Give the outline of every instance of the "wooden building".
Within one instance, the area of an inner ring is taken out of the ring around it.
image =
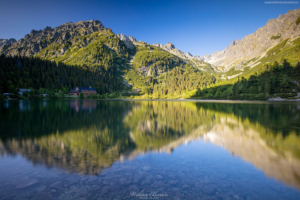
[[[94,88],[84,87],[78,87],[74,88],[69,92],[71,96],[77,96],[80,94],[78,93],[83,93],[85,97],[86,97],[90,95],[96,95],[97,93],[95,89]]]

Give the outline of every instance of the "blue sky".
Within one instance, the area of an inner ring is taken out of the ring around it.
[[[234,40],[239,39],[254,32],[259,28],[265,25],[270,18],[277,18],[280,14],[284,14],[289,10],[298,9],[300,4],[267,4],[260,0],[227,0],[193,1],[185,0],[179,1],[157,0],[141,0],[131,1],[127,0],[115,1],[114,0],[96,1],[89,0],[83,1],[74,0],[70,1],[59,0],[44,0],[40,1],[30,0],[0,0],[1,9],[0,16],[1,25],[0,34],[0,38],[14,38],[18,39],[22,38],[33,29],[37,30],[45,28],[47,26],[55,27],[66,22],[76,22],[78,21],[96,19],[101,21],[105,27],[112,29],[114,33],[123,33],[128,36],[132,35],[138,40],[144,41],[150,44],[155,43],[160,43],[165,44],[168,42],[174,43],[175,47],[183,51],[198,55],[211,54],[217,50],[222,50]]]

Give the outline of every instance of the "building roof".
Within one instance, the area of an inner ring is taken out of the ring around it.
[[[74,89],[70,90],[70,94],[72,92],[79,92],[79,93],[83,91],[93,92],[97,92],[96,91],[94,88],[84,87],[75,87],[77,88],[72,88]]]

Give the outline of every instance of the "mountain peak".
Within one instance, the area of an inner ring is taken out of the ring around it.
[[[135,38],[132,36],[127,36],[129,37],[125,36],[122,32],[121,34],[116,34],[116,36],[120,38],[120,40],[128,42],[137,42],[136,38]]]
[[[269,19],[267,23],[262,27],[258,29],[253,33],[242,38],[242,40],[235,40],[222,51],[221,52],[217,51],[210,55],[205,55],[204,57],[205,61],[215,65],[228,67],[227,69],[244,60],[248,60],[253,58],[264,53],[268,49],[273,46],[288,38],[300,36],[300,26],[295,23],[297,19],[300,15],[300,8],[295,10],[291,10],[284,14],[280,14],[277,19]],[[279,36],[278,38],[274,38],[273,36]]]
[[[95,32],[99,32],[103,30],[107,30],[102,24],[99,20],[90,20],[88,21],[80,21],[75,23],[71,22],[65,23],[59,26],[52,28],[48,26],[42,30],[31,30],[30,34],[26,34],[25,37],[16,42],[12,40],[8,43],[6,41],[5,45],[1,45],[0,54],[3,53],[6,55],[8,54],[12,55],[33,56],[44,48],[45,48],[51,43],[55,41],[58,44],[63,44],[65,41],[77,36],[84,35],[89,35]]]

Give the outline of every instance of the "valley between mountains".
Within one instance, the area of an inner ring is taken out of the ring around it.
[[[211,55],[204,55],[203,57],[179,50],[170,42],[165,45],[156,43],[152,44],[137,40],[132,36],[127,37],[123,34],[116,34],[109,28],[104,27],[100,21],[94,20],[65,23],[55,28],[47,27],[42,30],[33,30],[23,38],[17,41],[13,39],[0,39],[0,90],[4,93],[14,94],[16,98],[42,98],[44,94],[48,94],[48,98],[64,98],[73,87],[94,87],[98,94],[88,98],[113,98],[158,99],[220,99],[251,100],[300,100],[300,8],[281,15],[276,19],[271,19],[262,27],[255,32],[239,40],[235,40],[222,51],[217,51]],[[31,90],[26,97],[18,95],[18,88],[30,88]],[[2,94],[0,98],[5,98]]]

